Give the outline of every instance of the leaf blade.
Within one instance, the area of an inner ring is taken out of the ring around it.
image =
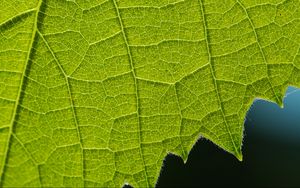
[[[268,2],[261,4],[245,1],[203,1],[197,0],[175,1],[112,1],[92,1],[88,3],[84,1],[45,1],[40,20],[33,21],[38,31],[34,53],[31,58],[30,70],[20,78],[26,81],[26,87],[18,86],[23,88],[24,96],[18,105],[19,111],[11,141],[3,142],[11,145],[1,155],[8,153],[8,160],[1,158],[7,171],[1,174],[1,185],[39,186],[122,186],[126,181],[135,186],[154,186],[164,157],[171,151],[187,159],[187,154],[196,140],[201,136],[209,139],[241,160],[241,148],[244,117],[254,98],[261,97],[281,104],[283,93],[288,84],[299,86],[299,18],[299,1]],[[5,122],[0,129],[1,139],[7,137],[7,129]],[[5,53],[2,60],[9,59],[16,60],[18,56]],[[11,44],[20,44],[17,39],[7,37]],[[6,69],[9,64],[4,61],[0,68]],[[0,103],[6,113],[10,113],[5,104]],[[0,77],[7,79],[7,73],[0,72]],[[3,37],[11,34],[2,29]],[[21,15],[27,8],[20,8]],[[12,28],[17,27],[17,23],[12,23]],[[8,69],[9,74],[13,74],[13,70]],[[8,97],[0,92],[2,98]],[[35,35],[35,28],[30,34]]]

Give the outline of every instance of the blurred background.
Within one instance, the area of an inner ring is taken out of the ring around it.
[[[239,162],[235,157],[218,148],[208,140],[202,139],[198,141],[190,152],[188,160],[185,165],[180,157],[172,155],[168,155],[164,163],[162,172],[156,187],[174,187],[178,186],[183,187],[258,187],[300,187],[300,90],[295,88],[289,87],[284,98],[284,108],[281,109],[278,105],[261,100],[256,100],[253,104],[246,118],[245,127],[245,134],[243,146],[243,162]]]

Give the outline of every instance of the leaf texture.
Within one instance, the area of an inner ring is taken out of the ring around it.
[[[242,160],[241,150],[244,118],[253,100],[258,97],[281,104],[287,85],[300,86],[300,0],[97,0],[0,0],[0,184],[4,187],[15,186],[46,187],[88,187],[92,186],[107,187],[120,187],[126,183],[138,187],[154,187],[164,158],[171,151],[186,160],[192,146],[199,137],[205,137]]]

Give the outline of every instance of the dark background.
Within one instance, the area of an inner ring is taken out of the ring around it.
[[[256,100],[253,104],[246,117],[243,147],[243,162],[239,162],[235,157],[219,148],[209,141],[204,139],[199,140],[190,152],[188,160],[185,165],[180,157],[172,155],[168,155],[164,163],[160,178],[157,183],[157,187],[174,187],[178,186],[183,187],[300,187],[300,90],[290,87],[287,91],[284,101],[284,109],[275,104],[261,100]]]

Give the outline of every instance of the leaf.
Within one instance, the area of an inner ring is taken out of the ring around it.
[[[108,186],[119,187],[126,183],[138,187],[152,187],[156,183],[163,160],[167,153],[172,152],[187,160],[188,153],[198,137],[205,137],[242,160],[241,148],[244,118],[253,100],[258,97],[281,104],[283,95],[288,85],[300,86],[300,0],[294,0],[159,0],[38,0],[19,0],[11,1],[1,0],[0,7],[0,163],[1,186],[59,187],[66,186]]]

